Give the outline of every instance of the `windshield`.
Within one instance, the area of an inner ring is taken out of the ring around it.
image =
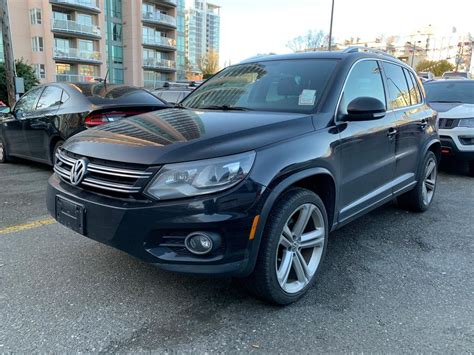
[[[197,109],[231,109],[306,113],[314,111],[318,104],[337,63],[338,60],[326,59],[287,60],[273,61],[236,65],[225,69],[206,82],[197,89],[182,102],[185,107]]]
[[[463,82],[437,82],[430,84],[426,84],[424,85],[428,102],[446,102],[474,104],[474,79],[472,82],[471,80]]]

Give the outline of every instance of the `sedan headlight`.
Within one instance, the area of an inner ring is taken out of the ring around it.
[[[460,120],[458,126],[459,127],[474,128],[474,117],[470,118],[465,118]]]
[[[253,165],[255,158],[255,152],[249,152],[241,154],[198,161],[165,165],[158,173],[146,190],[147,194],[161,200],[165,200],[189,197],[219,192],[234,186],[243,180],[249,173]]]

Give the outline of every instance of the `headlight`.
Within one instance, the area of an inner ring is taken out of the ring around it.
[[[241,154],[198,161],[165,165],[158,173],[146,190],[147,194],[161,200],[175,199],[213,193],[227,189],[241,182],[249,173],[253,165],[255,158],[255,152],[248,152]]]
[[[465,118],[460,120],[458,126],[459,127],[461,127],[474,128],[474,117],[470,118]]]

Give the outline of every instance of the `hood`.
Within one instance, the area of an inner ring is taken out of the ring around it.
[[[197,111],[185,109],[165,109],[128,118],[93,129],[86,130],[68,139],[63,147],[67,150],[80,155],[113,161],[149,165],[154,165],[203,159],[240,153],[251,150],[309,132],[313,130],[312,121],[308,115],[286,113],[242,111]]]
[[[470,104],[448,103],[431,103],[430,106],[439,113],[439,118],[465,118],[474,117],[474,104]]]

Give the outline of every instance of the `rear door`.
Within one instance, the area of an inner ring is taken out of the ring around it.
[[[39,87],[34,89],[33,89],[21,97],[12,110],[11,118],[4,123],[4,130],[5,138],[10,154],[25,157],[30,157],[29,151],[28,138],[25,134],[25,121],[33,114],[38,99],[44,87]]]
[[[419,155],[422,149],[424,134],[429,118],[429,113],[422,104],[421,95],[418,85],[411,72],[399,65],[392,63],[384,62],[383,67],[388,88],[390,113],[395,121],[397,132],[395,142],[395,170],[394,177],[396,183],[392,189],[395,193],[415,183],[417,168],[419,160]]]
[[[341,164],[340,170],[341,184],[339,195],[339,203],[340,209],[339,222],[343,222],[355,216],[380,202],[390,198],[392,191],[390,184],[393,178],[395,166],[395,142],[391,134],[395,125],[390,115],[376,120],[353,122],[344,122],[344,117],[347,113],[347,106],[353,100],[359,97],[373,97],[386,104],[385,91],[379,64],[374,60],[363,60],[354,65],[347,79],[337,114],[337,118],[341,141],[339,152]]]
[[[58,121],[57,113],[61,105],[62,89],[53,85],[45,87],[37,103],[35,111],[25,121],[25,133],[28,138],[29,150],[32,157],[42,160],[48,160],[49,158],[50,138],[58,124],[54,121]]]

